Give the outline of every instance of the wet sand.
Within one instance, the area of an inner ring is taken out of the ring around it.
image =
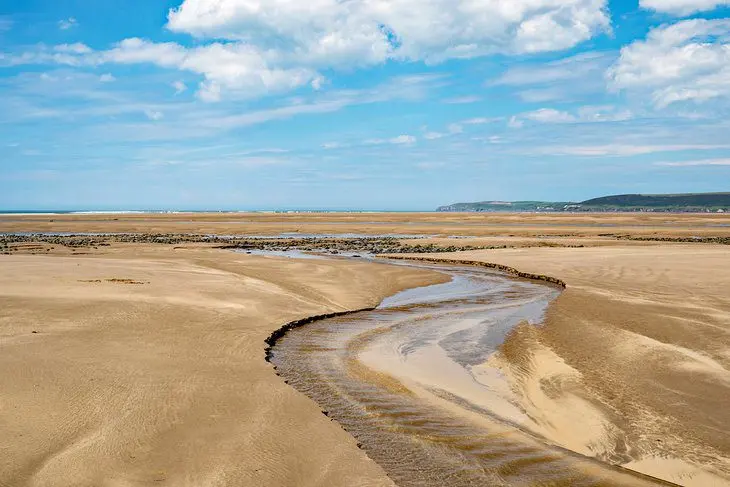
[[[730,253],[723,246],[683,245],[642,247],[511,249],[443,254],[428,258],[495,263],[563,279],[568,287],[549,307],[544,327],[521,326],[511,334],[499,354],[483,365],[487,369],[498,369],[509,379],[521,410],[540,426],[540,430],[552,443],[686,486],[730,486],[730,328]]]
[[[502,375],[481,365],[497,351],[507,333],[523,321],[532,326],[541,323],[546,305],[560,293],[557,287],[514,278],[494,270],[452,267],[442,269],[454,277],[452,282],[404,292],[387,300],[376,310],[323,320],[289,331],[272,349],[272,361],[289,384],[311,397],[362,444],[363,448],[400,487],[421,486],[599,486],[637,486],[666,485],[545,444],[529,432],[538,432],[542,427],[517,407],[517,401]]]
[[[626,235],[659,237],[730,236],[730,217],[726,214],[673,214],[633,213],[611,214],[529,214],[469,213],[465,214],[439,213],[328,213],[317,214],[229,213],[183,213],[177,214],[51,215],[0,215],[0,232],[88,232],[133,233],[183,233],[229,235],[276,235],[284,233],[317,234],[418,235],[446,237],[451,236],[470,237],[531,237],[540,236],[594,238],[603,235]]]
[[[54,256],[0,255],[0,484],[4,487],[36,486],[249,485],[335,485],[378,486],[393,485],[381,468],[356,447],[355,440],[323,415],[315,404],[283,383],[264,359],[264,339],[284,322],[312,315],[378,305],[381,299],[404,288],[438,282],[443,276],[423,271],[348,261],[325,261],[259,257],[202,248],[173,249],[166,246],[122,246],[103,250],[103,255]]]

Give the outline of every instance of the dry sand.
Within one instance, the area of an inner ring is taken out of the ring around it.
[[[444,279],[440,274],[367,263],[255,257],[204,248],[177,249],[164,246],[119,246],[104,250],[104,255],[62,256],[0,255],[0,485],[6,487],[33,486],[121,486],[156,485],[191,486],[371,486],[392,485],[381,469],[356,447],[355,440],[321,413],[315,404],[284,384],[264,358],[264,338],[285,322],[316,314],[374,306],[384,297],[404,288],[423,285]]]
[[[539,427],[536,432],[558,445],[683,485],[701,486],[730,485],[730,277],[730,251],[726,246],[688,245],[620,246],[575,249],[559,248],[512,249],[441,254],[434,258],[497,263],[532,273],[549,275],[567,281],[568,289],[550,306],[544,327],[523,326],[517,329],[485,368],[498,367],[511,382],[521,407]]]

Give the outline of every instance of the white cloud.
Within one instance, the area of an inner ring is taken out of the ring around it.
[[[73,17],[69,17],[69,18],[61,20],[58,22],[58,26],[60,30],[68,30],[77,26],[78,26],[78,24],[77,20]]]
[[[55,63],[74,66],[113,63],[129,64],[150,63],[165,68],[197,73],[204,78],[198,90],[199,97],[206,101],[217,101],[225,97],[250,98],[272,93],[289,91],[308,86],[318,91],[325,83],[321,70],[376,65],[390,60],[436,62],[457,58],[469,58],[498,53],[529,53],[567,49],[610,29],[606,0],[360,0],[353,1],[319,0],[299,2],[288,0],[185,0],[178,9],[170,10],[168,28],[176,32],[189,33],[202,39],[191,48],[174,42],[156,43],[137,38],[124,39],[108,51],[93,52],[82,44],[63,46],[53,52],[41,47],[38,51],[11,56],[0,56],[0,65]],[[65,29],[78,25],[76,19],[70,18],[58,24]],[[473,102],[475,97],[461,98],[460,103]]]
[[[509,128],[518,129],[523,127],[524,125],[524,121],[520,120],[517,116],[512,116],[508,122],[508,126]]]
[[[606,73],[612,87],[618,90],[631,90],[643,94],[648,93],[656,107],[662,108],[675,103],[688,101],[701,102],[717,98],[730,97],[730,19],[705,20],[694,19],[656,28],[649,33],[645,41],[637,41],[621,50],[620,60]]]
[[[417,143],[417,138],[413,136],[409,135],[401,135],[391,139],[390,138],[388,142],[392,144],[401,145],[409,145]]]
[[[617,110],[613,105],[606,105],[604,106],[584,106],[577,109],[575,113],[548,108],[544,108],[529,112],[513,117],[511,123],[522,123],[527,120],[539,123],[548,124],[581,123],[618,122],[629,120],[634,117],[630,110]]]
[[[185,83],[179,80],[172,83],[172,86],[175,90],[175,94],[176,96],[181,94],[187,90],[187,87]]]
[[[573,146],[556,146],[540,148],[536,152],[541,154],[550,155],[591,156],[589,157],[606,156],[630,156],[643,155],[664,152],[672,152],[698,150],[708,150],[729,149],[730,145],[685,144],[647,145],[617,144],[609,145]]]
[[[164,118],[164,114],[162,112],[154,110],[145,110],[145,112],[144,112],[148,119],[155,121],[158,121],[163,119]]]
[[[604,53],[594,52],[588,52],[540,65],[531,64],[524,66],[516,66],[509,69],[498,78],[488,84],[495,86],[503,85],[512,86],[522,86],[548,84],[560,81],[572,80],[583,77],[592,73],[601,73],[610,65],[610,56]]]
[[[432,75],[413,75],[396,77],[369,90],[342,90],[319,96],[312,101],[298,101],[285,106],[231,115],[218,115],[196,120],[197,124],[204,125],[214,128],[228,128],[249,126],[277,120],[288,119],[299,115],[332,113],[340,110],[348,106],[387,102],[393,100],[401,100],[415,102],[427,97],[430,89],[441,77]]]
[[[90,47],[82,43],[74,43],[72,44],[63,44],[54,46],[53,50],[57,52],[63,53],[74,54],[88,54],[94,51]]]
[[[112,74],[108,73],[104,74],[99,77],[99,81],[103,83],[108,83],[116,81],[116,79]]]
[[[322,144],[322,148],[326,150],[331,150],[338,149],[343,147],[342,144],[335,142],[330,142]]]
[[[579,107],[577,117],[582,122],[590,123],[591,122],[619,122],[632,119],[634,115],[629,109],[618,109],[612,105],[596,106],[589,106]]]
[[[475,118],[463,120],[459,123],[466,125],[480,125],[489,123],[499,121],[502,119],[500,118],[490,118],[478,117],[480,118]]]
[[[268,63],[256,49],[248,45],[240,43],[215,43],[190,49],[175,43],[155,43],[136,38],[130,38],[119,43],[111,50],[99,53],[96,59],[90,61],[127,64],[152,63],[164,68],[174,68],[200,74],[206,79],[201,83],[198,96],[205,101],[219,101],[224,93],[242,97],[256,97],[267,93],[287,91],[312,83],[320,77],[315,71],[302,68],[283,69],[271,68]]]
[[[464,133],[464,125],[479,125],[501,120],[498,118],[472,118],[449,124],[446,132],[428,131],[422,137],[427,140],[435,140],[458,135]]]
[[[640,0],[640,6],[645,9],[667,14],[679,16],[684,16],[703,11],[715,10],[717,7],[730,5],[730,1],[726,0]]]
[[[427,140],[437,140],[447,136],[448,134],[443,133],[439,132],[426,132],[423,137]]]
[[[366,145],[381,145],[385,144],[402,145],[412,145],[417,142],[417,138],[413,136],[409,135],[401,135],[396,137],[388,139],[369,139],[363,142]]]
[[[535,111],[526,113],[522,115],[526,119],[542,123],[566,123],[575,122],[576,118],[572,115],[566,112],[548,108],[544,108]]]
[[[387,58],[435,61],[453,58],[466,58],[499,52],[536,52],[566,49],[610,28],[606,0],[381,0],[360,1],[314,0],[307,2],[294,2],[290,0],[185,0],[179,8],[170,11],[168,27],[173,31],[189,33],[195,36],[264,42],[271,46],[274,40],[285,47],[275,56],[300,58],[309,65],[371,64],[383,62]]]
[[[469,104],[476,103],[482,100],[482,98],[478,96],[464,96],[462,97],[458,97],[450,98],[443,100],[443,103],[448,104]]]
[[[487,86],[506,86],[519,88],[516,94],[524,101],[530,103],[542,103],[554,101],[579,101],[605,92],[606,86],[605,73],[618,56],[611,52],[588,52],[545,63],[535,63],[533,59],[510,67],[500,76],[494,80],[487,82]]]
[[[708,159],[704,160],[683,161],[679,162],[658,162],[654,164],[658,166],[677,167],[688,167],[711,166],[730,166],[730,159]]]

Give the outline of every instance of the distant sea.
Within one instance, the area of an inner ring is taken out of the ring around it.
[[[157,211],[83,211],[61,210],[0,210],[0,215],[53,215],[76,214],[131,214],[142,213],[140,214],[149,213],[167,213],[169,212]]]

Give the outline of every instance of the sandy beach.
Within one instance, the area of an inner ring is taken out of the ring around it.
[[[730,455],[728,401],[730,394],[730,308],[729,285],[730,253],[721,246],[658,245],[647,247],[624,247],[569,249],[513,249],[457,253],[427,257],[431,259],[497,263],[524,271],[556,277],[567,282],[567,288],[548,310],[544,327],[521,326],[512,333],[500,351],[484,368],[498,368],[510,381],[522,408],[536,424],[536,431],[555,444],[682,485],[703,486],[730,485]]]
[[[378,235],[387,234],[474,237],[597,237],[609,235],[655,236],[666,237],[721,236],[730,237],[730,224],[725,214],[672,214],[658,213],[582,214],[560,213],[551,214],[481,213],[457,214],[449,213],[178,213],[174,214],[86,214],[60,215],[0,215],[0,232],[76,232],[183,233],[229,235],[274,235],[282,233],[316,234],[345,233]]]
[[[284,383],[264,358],[265,338],[284,323],[314,315],[372,307],[396,291],[444,281],[443,274],[352,260],[305,259],[248,255],[199,244],[172,245],[123,243],[82,248],[14,243],[0,258],[0,486],[273,485],[279,486],[392,485],[382,468],[357,448],[356,441],[313,402]],[[446,245],[494,245],[508,248],[427,255],[431,259],[494,263],[566,281],[567,289],[549,306],[544,326],[518,326],[497,354],[482,366],[486,375],[496,369],[508,380],[519,409],[530,418],[530,427],[546,441],[595,458],[687,486],[730,485],[730,452],[727,399],[730,395],[730,253],[725,245],[626,240],[625,236],[654,237],[730,236],[727,217],[712,215],[369,215],[247,215],[231,224],[230,215],[180,215],[2,216],[0,232],[131,232],[261,235],[287,232],[430,235],[430,241]]]
[[[264,358],[264,339],[281,324],[311,315],[371,306],[398,290],[440,281],[441,275],[371,264],[257,257],[198,248],[173,251],[170,247],[134,247],[107,250],[107,255],[66,257],[60,256],[0,256],[0,486],[262,485],[392,485],[381,469],[358,450],[353,439],[321,413],[316,405],[284,384]]]

